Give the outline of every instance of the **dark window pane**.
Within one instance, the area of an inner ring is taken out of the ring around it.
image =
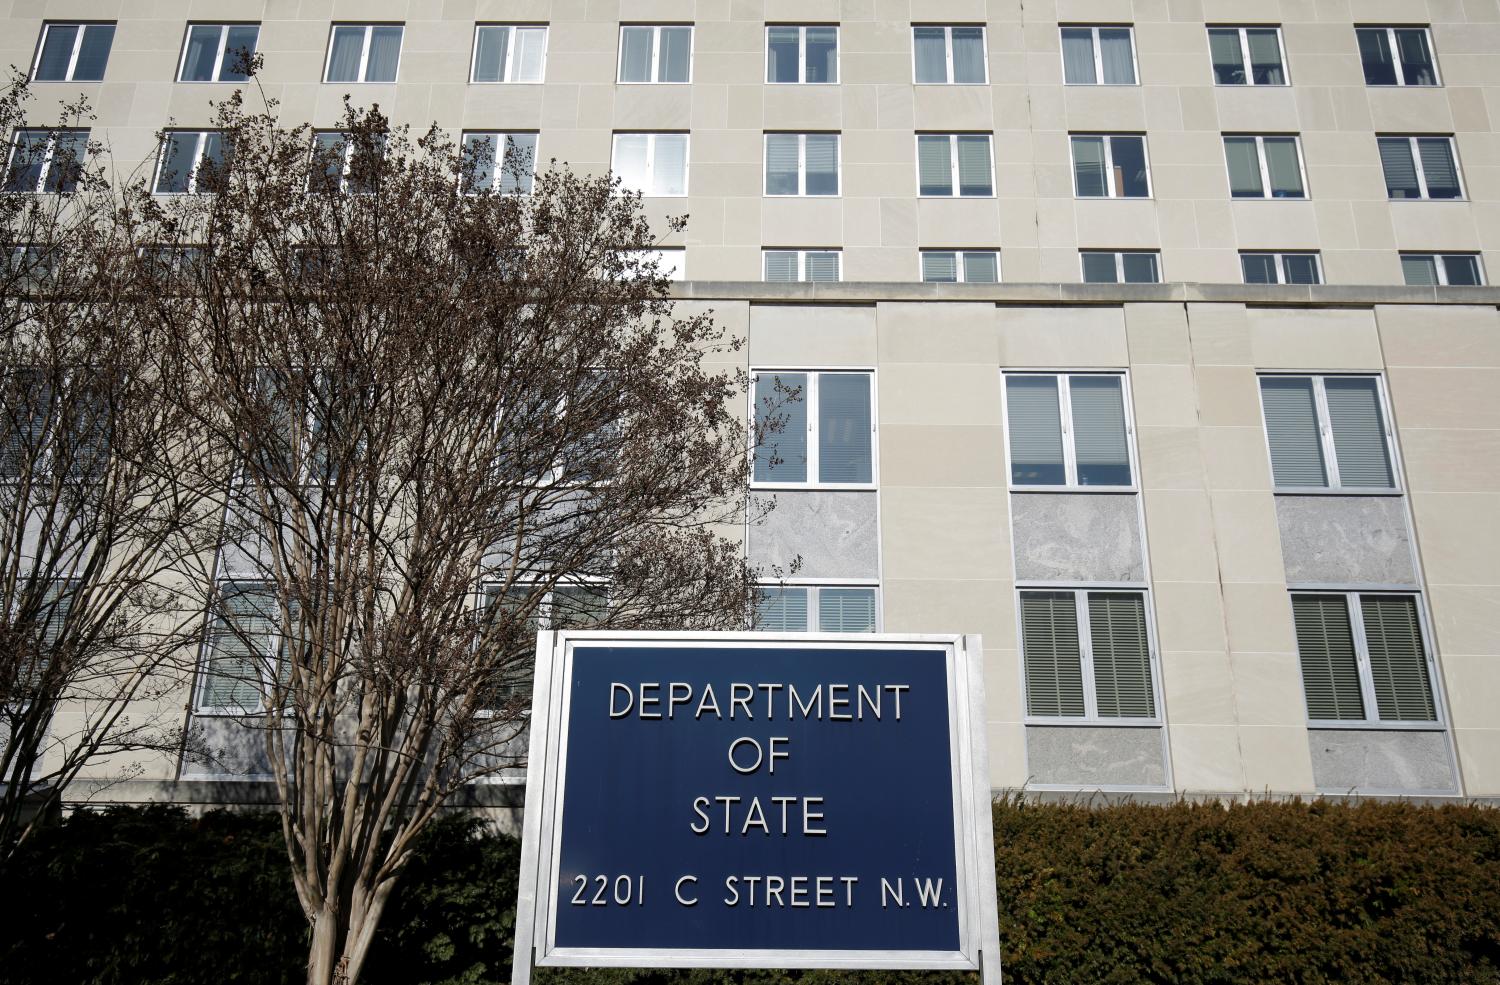
[[[1482,283],[1479,272],[1478,258],[1472,255],[1443,255],[1443,261],[1449,286],[1477,286]]]
[[[1245,284],[1272,284],[1277,283],[1276,267],[1276,259],[1274,254],[1241,254],[1243,276]]]
[[[1107,253],[1090,252],[1082,254],[1082,262],[1084,279],[1085,283],[1117,283],[1117,275],[1114,253]]]
[[[189,31],[181,74],[181,81],[209,81],[213,80],[221,31],[221,25],[193,25]]]
[[[1149,191],[1143,136],[1116,136],[1111,139],[1114,173],[1118,194],[1123,197],[1148,197]]]
[[[115,31],[115,26],[111,24],[92,24],[85,26],[83,38],[72,78],[76,81],[99,81],[103,78]]]
[[[50,25],[46,28],[42,50],[34,78],[41,81],[61,81],[66,79],[79,27],[75,25]]]
[[[1357,30],[1358,45],[1364,72],[1366,85],[1395,85],[1398,81],[1386,30],[1382,28]]]
[[[805,31],[806,64],[804,81],[811,83],[834,83],[838,82],[837,63],[837,27],[809,27]]]
[[[1395,32],[1397,49],[1405,84],[1411,86],[1431,86],[1437,84],[1436,73],[1427,39],[1427,32],[1422,29],[1397,29]]]
[[[1316,254],[1286,254],[1283,258],[1286,282],[1292,284],[1301,284],[1312,285],[1321,283]]]
[[[258,41],[258,25],[234,25],[229,27],[222,64],[219,73],[219,81],[232,82],[247,81],[249,77],[245,70],[249,68],[250,58],[254,55]]]
[[[1252,75],[1256,85],[1284,85],[1285,81],[1277,32],[1273,29],[1251,29],[1246,32],[1249,47]]]
[[[1125,283],[1158,283],[1160,279],[1156,254],[1150,253],[1122,253],[1122,264]]]
[[[1209,36],[1211,56],[1216,83],[1222,85],[1244,85],[1247,81],[1244,70],[1243,57],[1238,29],[1209,29]]]
[[[768,54],[767,81],[773,83],[795,83],[799,81],[799,29],[795,27],[769,27],[767,36]]]

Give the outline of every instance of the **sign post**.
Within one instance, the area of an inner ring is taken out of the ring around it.
[[[533,966],[896,968],[980,970],[989,985],[999,982],[998,930],[979,636],[591,632],[539,633],[512,983],[529,983]]]

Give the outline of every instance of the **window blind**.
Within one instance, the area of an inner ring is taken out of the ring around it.
[[[617,134],[615,138],[615,150],[614,171],[625,190],[650,194],[648,157],[649,151],[650,135],[642,133]]]
[[[957,255],[953,252],[943,251],[927,251],[922,254],[922,269],[924,282],[935,283],[953,283],[958,281]]]
[[[263,588],[239,588],[230,590],[224,597],[210,637],[210,654],[202,701],[205,707],[217,710],[251,712],[260,709],[265,671],[269,662],[276,659],[275,613],[277,602],[272,592]]]
[[[1158,283],[1160,279],[1157,254],[1153,252],[1126,252],[1121,255],[1121,265],[1126,283]]]
[[[1059,717],[1083,717],[1085,706],[1075,596],[1070,592],[1022,592],[1021,597],[1023,660],[1026,675],[1027,711],[1029,715]]]
[[[1264,187],[1261,180],[1256,142],[1253,137],[1224,137],[1224,144],[1229,173],[1232,197],[1264,197]]]
[[[543,62],[547,32],[546,27],[519,27],[515,29],[515,64],[512,74],[512,82],[542,82]]]
[[[1363,595],[1359,598],[1373,685],[1379,717],[1387,721],[1431,721],[1437,719],[1418,617],[1416,600],[1408,596]]]
[[[1320,274],[1316,256],[1312,254],[1284,254],[1282,258],[1285,270],[1285,282],[1291,284],[1320,284]]]
[[[1132,46],[1131,31],[1126,28],[1099,28],[1100,56],[1103,69],[1103,80],[1106,85],[1133,85],[1136,81]]]
[[[800,33],[798,27],[772,26],[767,29],[767,81],[774,83],[795,83],[799,81],[799,61]]]
[[[755,455],[754,474],[757,482],[804,482],[807,478],[807,373],[764,374],[757,375],[755,391],[755,411],[758,424],[773,420],[777,425],[776,429],[764,434]]]
[[[799,142],[798,134],[773,133],[766,136],[766,195],[798,195]]]
[[[51,412],[51,388],[36,370],[16,369],[4,382],[4,416],[0,423],[0,469],[0,479],[10,480],[19,479],[29,469],[33,470],[42,465],[43,445]]]
[[[1243,279],[1246,284],[1272,284],[1277,283],[1276,255],[1272,254],[1247,254],[1241,254]]]
[[[620,81],[628,83],[644,83],[652,81],[650,72],[654,32],[651,27],[625,27],[621,28]]]
[[[1105,170],[1104,138],[1099,136],[1073,136],[1071,140],[1074,160],[1075,182],[1076,194],[1080,197],[1092,197],[1108,195]]]
[[[396,78],[403,27],[393,25],[376,25],[372,27],[364,81],[369,82],[393,82]]]
[[[1405,284],[1411,286],[1436,286],[1439,282],[1437,274],[1435,257],[1426,255],[1404,255],[1400,258]]]
[[[1144,599],[1137,593],[1088,593],[1091,650],[1098,716],[1105,717],[1149,718],[1155,716],[1148,637],[1145,619]]]
[[[656,134],[654,138],[654,145],[652,161],[652,194],[666,196],[686,195],[688,138],[686,134]]]
[[[945,32],[942,27],[913,27],[913,37],[916,83],[948,83],[946,40]]]
[[[980,252],[967,252],[963,254],[964,280],[970,283],[998,283],[998,260],[995,252]]]
[[[1302,181],[1296,137],[1265,137],[1263,141],[1267,170],[1273,198],[1302,198],[1305,194]]]
[[[1345,597],[1341,595],[1299,595],[1292,596],[1295,631],[1304,684],[1308,716],[1311,720],[1361,720],[1365,717],[1355,650]]]
[[[805,254],[806,272],[805,279],[810,282],[836,282],[840,280],[840,253],[828,251],[810,251]]]
[[[924,195],[946,196],[953,194],[950,152],[950,141],[948,135],[921,134],[918,138],[919,194]]]
[[[501,192],[506,193],[530,193],[532,184],[532,173],[536,163],[535,158],[537,134],[510,134],[504,136],[505,148],[504,152],[505,168],[501,175]]]
[[[1238,29],[1209,29],[1209,37],[1211,57],[1216,83],[1222,85],[1241,85],[1247,82],[1245,73]]]
[[[1062,28],[1061,37],[1066,84],[1094,84],[1097,80],[1095,69],[1092,31],[1087,28]]]
[[[1011,479],[1014,484],[1061,485],[1066,483],[1057,382],[1054,376],[1015,376],[1007,377],[1006,384],[1009,438],[1011,453]]]
[[[838,134],[807,134],[805,140],[806,181],[805,192],[809,195],[839,195],[838,164]]]
[[[1435,199],[1449,199],[1460,197],[1460,186],[1451,141],[1445,137],[1432,138],[1418,138],[1416,142],[1429,197]]]
[[[1261,392],[1275,485],[1279,487],[1322,487],[1328,484],[1326,475],[1311,378],[1266,377],[1261,379]]]
[[[954,84],[982,84],[986,82],[985,61],[983,38],[983,27],[953,27],[951,31],[952,43],[953,78]]]
[[[1409,142],[1405,137],[1378,138],[1378,147],[1389,198],[1395,199],[1420,198],[1421,192]]]
[[[829,26],[823,27],[809,27],[805,29],[805,40],[806,60],[804,81],[808,83],[834,83],[838,82],[837,63],[837,28]]]
[[[478,27],[476,35],[476,47],[474,67],[474,82],[500,82],[506,80],[507,52],[512,27],[489,25]]]
[[[1385,430],[1376,381],[1369,378],[1328,377],[1323,381],[1341,487],[1389,488],[1394,484],[1385,436]]]
[[[959,135],[956,140],[959,176],[959,194],[967,196],[987,196],[993,194],[993,188],[990,146],[990,138],[986,135]]]
[[[866,373],[821,373],[818,382],[819,481],[827,483],[868,483],[872,481],[871,414],[870,374]]]
[[[806,588],[789,587],[785,588],[763,588],[759,590],[756,608],[756,630],[763,632],[808,632],[808,592]]]
[[[764,254],[765,260],[765,281],[770,282],[796,282],[798,278],[798,254],[794,251],[768,251]]]
[[[1082,252],[1081,257],[1084,283],[1115,283],[1119,280],[1116,268],[1116,254],[1107,252]]]
[[[1256,84],[1267,85],[1281,85],[1286,84],[1277,32],[1273,29],[1249,29],[1246,33],[1253,77]]]
[[[818,628],[819,632],[873,633],[876,627],[875,592],[869,588],[819,588],[818,593]]]
[[[1129,486],[1131,479],[1121,381],[1119,377],[1103,376],[1074,376],[1069,378],[1069,385],[1078,481],[1079,485],[1106,485]]]
[[[667,83],[685,83],[689,81],[690,69],[690,56],[692,29],[686,26],[660,27],[660,34],[657,75],[656,82]]]

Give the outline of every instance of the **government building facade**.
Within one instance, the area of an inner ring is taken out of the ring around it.
[[[190,162],[215,151],[211,103],[246,85],[233,53],[251,49],[265,60],[258,80],[284,119],[334,131],[347,95],[421,131],[434,121],[463,141],[623,178],[657,221],[687,213],[689,226],[660,244],[683,313],[706,310],[738,337],[754,395],[798,387],[787,426],[752,466],[752,497],[775,497],[776,509],[744,531],[750,561],[793,573],[760,593],[759,628],[784,631],[981,633],[992,789],[1143,796],[1382,796],[1500,799],[1500,291],[1487,285],[1500,266],[1500,6],[1497,0],[773,0],[162,0],[148,5],[92,0],[10,0],[0,58],[30,74],[40,108],[83,93],[96,110],[86,138],[107,143],[116,166],[149,169],[161,194],[189,192]],[[264,776],[162,759],[102,798],[235,801]],[[200,674],[180,713],[211,736],[234,728],[210,675]],[[29,130],[11,141],[72,139]]]

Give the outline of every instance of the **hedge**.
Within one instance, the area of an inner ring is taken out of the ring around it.
[[[1008,983],[1452,982],[1500,983],[1500,811],[1478,806],[1418,806],[1405,803],[1200,805],[1038,805],[1006,800],[994,810],[1003,971]],[[0,983],[85,983],[107,985],[301,982],[306,931],[286,871],[279,826],[268,814],[211,812],[192,819],[176,808],[158,806],[77,813],[43,832],[11,866],[0,899]],[[448,818],[424,837],[371,956],[368,985],[480,985],[509,982],[519,845],[470,818]],[[884,983],[890,985],[976,981],[976,976],[910,973],[545,971],[539,979],[561,985],[619,983]]]

